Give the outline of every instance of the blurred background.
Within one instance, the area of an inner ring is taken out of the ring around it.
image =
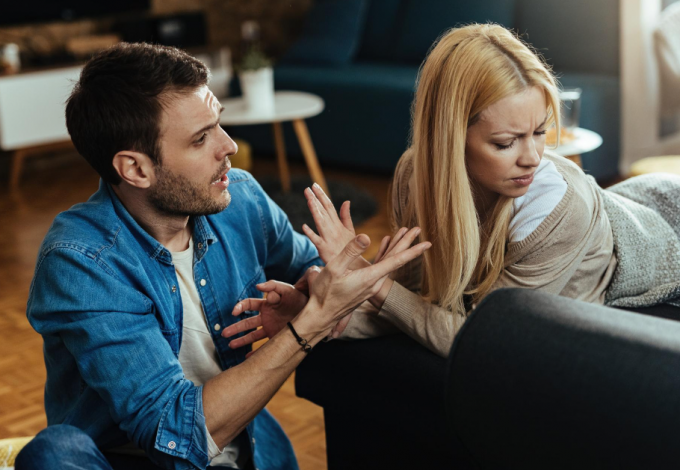
[[[648,157],[662,157],[661,169],[679,172],[680,138],[680,3],[676,0],[283,0],[120,0],[112,3],[81,0],[22,0],[0,14],[0,332],[0,439],[34,434],[46,425],[41,399],[45,373],[40,340],[25,319],[26,300],[39,245],[55,214],[87,198],[97,188],[98,178],[71,146],[63,118],[64,102],[84,62],[95,52],[119,41],[145,41],[180,47],[204,61],[213,71],[212,90],[226,106],[222,125],[241,145],[233,165],[250,170],[289,215],[298,230],[307,209],[300,194],[311,178],[326,183],[336,204],[351,198],[360,229],[376,240],[389,232],[386,197],[391,174],[409,139],[410,111],[418,70],[434,40],[450,27],[466,23],[494,21],[516,31],[548,60],[562,85],[568,127],[562,134],[558,153],[573,159],[605,186],[642,170],[634,166]],[[291,436],[303,469],[326,468],[323,416],[319,408],[296,397],[291,379],[269,406]]]

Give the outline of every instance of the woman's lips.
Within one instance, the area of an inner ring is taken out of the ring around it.
[[[512,178],[512,181],[521,186],[526,186],[530,185],[533,181],[533,176],[534,178],[533,172],[532,174],[524,175],[516,178]]]

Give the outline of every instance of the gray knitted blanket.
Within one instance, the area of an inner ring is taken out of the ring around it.
[[[680,306],[680,176],[658,173],[632,178],[601,192],[605,209],[613,231],[614,248],[618,263],[605,298],[606,305],[621,307],[645,307],[665,303]]]

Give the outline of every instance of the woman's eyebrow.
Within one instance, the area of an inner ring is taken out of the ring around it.
[[[495,132],[491,134],[493,136],[501,134],[511,134],[516,136],[519,137],[526,135],[526,132],[520,132],[509,130],[505,130],[501,131]],[[537,128],[538,129],[542,128],[546,123],[548,118],[547,114],[543,121]]]

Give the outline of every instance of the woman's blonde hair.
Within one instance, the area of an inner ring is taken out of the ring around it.
[[[473,196],[474,189],[466,168],[465,150],[468,127],[476,122],[483,110],[502,99],[536,86],[543,90],[548,108],[548,124],[555,124],[559,135],[559,96],[555,78],[539,56],[507,29],[495,24],[474,24],[448,31],[434,46],[421,68],[413,108],[411,147],[413,151],[413,178],[407,206],[401,223],[417,223],[422,229],[421,239],[432,241],[433,247],[425,253],[422,282],[422,293],[427,299],[455,312],[465,313],[464,296],[469,296],[470,303],[476,303],[487,294],[502,272],[512,205],[512,198],[500,197],[487,220],[481,227]]]

